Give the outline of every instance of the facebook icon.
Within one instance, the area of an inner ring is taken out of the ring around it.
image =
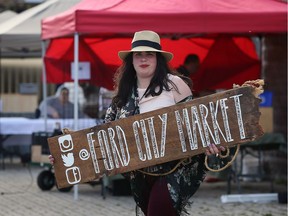
[[[66,177],[69,184],[75,184],[80,182],[81,181],[81,177],[80,170],[78,167],[75,166],[67,169],[66,170]]]

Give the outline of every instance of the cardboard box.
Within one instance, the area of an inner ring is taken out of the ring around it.
[[[34,113],[35,112],[35,108],[38,107],[38,101],[37,103],[38,97],[37,95],[21,94],[12,94],[8,93],[6,94],[0,94],[1,102],[2,105],[1,110],[3,112],[32,112]],[[21,104],[21,106],[18,105]]]
[[[261,113],[260,121],[259,122],[263,129],[265,133],[269,133],[273,132],[273,108],[271,107],[260,107],[259,109]]]
[[[48,156],[50,155],[48,155],[42,154],[42,146],[40,145],[32,145],[31,152],[31,162],[40,163],[50,163],[49,160]]]

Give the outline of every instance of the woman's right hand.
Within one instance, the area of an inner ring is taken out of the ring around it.
[[[54,157],[52,155],[48,155],[50,156],[48,157],[51,165],[54,165]]]

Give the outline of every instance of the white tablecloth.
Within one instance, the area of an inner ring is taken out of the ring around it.
[[[0,117],[0,135],[4,136],[0,141],[0,145],[5,148],[9,146],[20,146],[30,148],[32,141],[32,132],[53,132],[57,122],[59,123],[61,128],[65,128],[74,129],[74,119],[47,119],[47,130],[45,130],[45,119],[32,119],[20,117]],[[98,125],[102,123],[102,120],[98,119],[97,120],[88,118],[86,119],[78,119],[78,130],[84,129]]]
[[[32,119],[20,117],[2,117],[4,118],[0,118],[0,134],[3,135],[30,135],[34,132],[44,131],[48,132],[52,132],[54,129],[56,125],[56,123],[59,123],[61,128],[68,128],[72,130],[74,129],[74,119],[47,119],[47,130],[45,130],[45,120],[43,119]],[[97,125],[101,124],[101,120],[90,119],[88,118],[86,119],[78,119],[78,130],[88,128]]]

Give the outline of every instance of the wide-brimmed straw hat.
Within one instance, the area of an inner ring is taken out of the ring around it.
[[[159,52],[165,57],[167,61],[169,61],[173,58],[173,54],[162,50],[160,42],[160,38],[158,34],[152,31],[146,30],[143,31],[135,32],[131,45],[131,50],[121,51],[118,52],[118,57],[119,55],[120,59],[124,60],[127,55],[132,52],[141,52],[148,51]]]

